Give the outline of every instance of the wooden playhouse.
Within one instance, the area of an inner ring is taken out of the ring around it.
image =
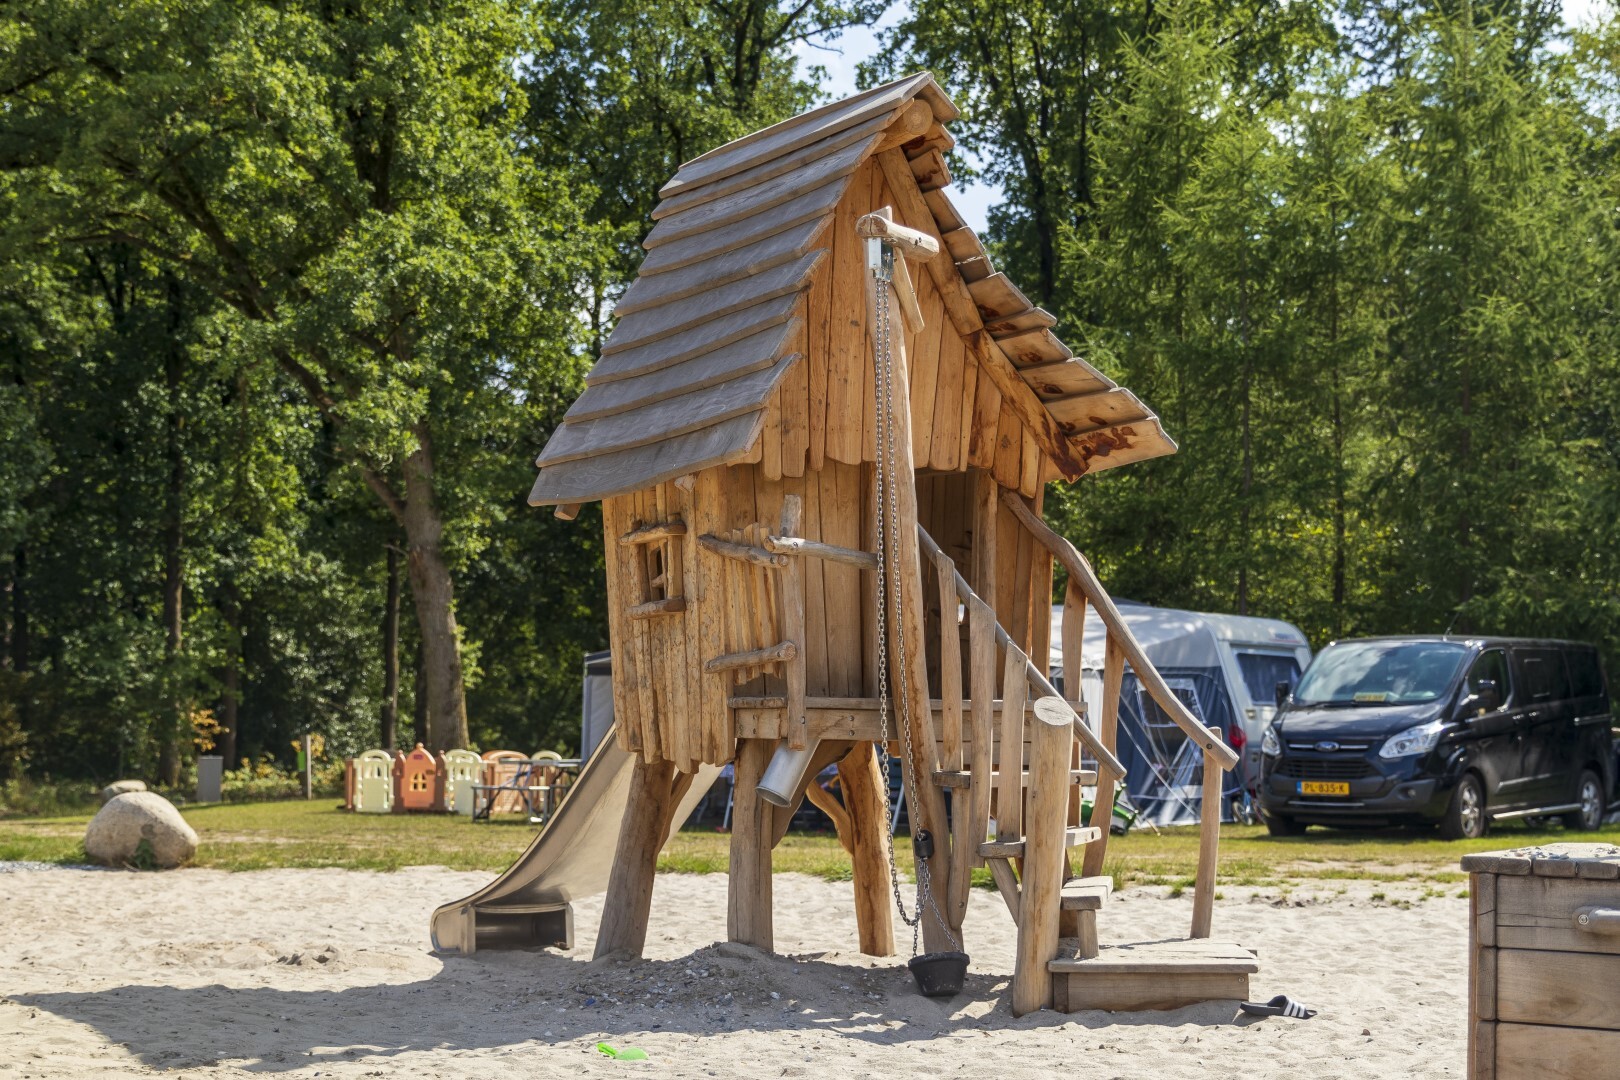
[[[701,766],[736,763],[727,932],[733,940],[771,949],[771,852],[818,770],[836,762],[845,798],[832,812],[853,862],[861,949],[880,956],[894,952],[880,750],[902,757],[913,834],[927,833],[921,939],[930,954],[959,946],[972,868],[988,865],[1019,928],[1013,1010],[1162,1007],[1245,994],[1252,956],[1209,941],[1219,813],[1206,813],[1190,939],[1100,950],[1096,919],[1111,890],[1101,870],[1109,832],[1081,825],[1081,788],[1109,807],[1122,769],[1113,753],[1118,685],[1128,662],[1159,705],[1203,750],[1206,805],[1214,808],[1235,754],[1186,710],[1146,661],[1085,560],[1041,520],[1043,486],[1175,451],[1156,417],[1132,394],[1071,353],[1052,332],[1054,321],[995,269],[946,196],[953,106],[928,74],[914,75],[758,131],[686,163],[663,188],[645,258],[585,389],[543,451],[530,502],[571,518],[586,501],[603,503],[617,740],[637,756],[596,951],[643,948],[656,857],[679,799]],[[1068,570],[1061,655],[1077,671],[1084,619],[1101,618],[1109,629],[1103,716],[1082,717],[1077,678],[1063,699],[1046,679],[1054,559]]]

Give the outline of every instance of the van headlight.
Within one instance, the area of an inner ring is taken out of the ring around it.
[[[1392,759],[1419,755],[1429,752],[1437,745],[1445,726],[1444,722],[1437,720],[1399,733],[1389,738],[1379,750],[1379,758]]]
[[[1268,725],[1262,735],[1261,748],[1263,755],[1275,757],[1281,755],[1282,749],[1281,742],[1275,727]]]

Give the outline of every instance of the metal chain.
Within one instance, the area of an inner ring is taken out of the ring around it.
[[[889,682],[887,599],[892,587],[897,604],[902,602],[899,584],[901,539],[899,533],[898,485],[893,417],[894,406],[892,332],[888,285],[892,278],[893,249],[884,244],[879,266],[874,268],[875,314],[874,339],[877,383],[876,436],[878,460],[875,475],[875,531],[877,564],[877,665],[880,731],[879,752],[889,872],[895,903],[902,921],[913,929],[913,956],[918,954],[923,907],[933,914],[955,951],[961,946],[937,906],[931,884],[931,869],[926,859],[916,858],[917,897],[910,915],[902,897],[894,851],[892,806],[887,779],[891,757],[888,750]],[[919,790],[912,733],[904,623],[897,619],[894,636],[898,666],[900,725],[905,747],[906,789],[916,801]]]

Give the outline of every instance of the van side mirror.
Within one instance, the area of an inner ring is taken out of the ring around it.
[[[1274,687],[1274,701],[1277,708],[1281,709],[1290,697],[1292,690],[1292,686],[1290,682],[1286,681],[1277,681]]]
[[[1496,711],[1502,707],[1501,692],[1496,680],[1482,679],[1476,683],[1472,692],[1465,697],[1461,711],[1466,717]]]

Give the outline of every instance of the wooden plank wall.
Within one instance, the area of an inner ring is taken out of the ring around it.
[[[822,261],[801,304],[802,330],[791,349],[807,355],[786,377],[770,403],[760,441],[753,456],[768,480],[795,478],[820,469],[828,459],[854,465],[875,460],[875,405],[872,343],[867,330],[864,290],[864,257],[853,227],[857,217],[874,209],[898,204],[874,161],[860,168],[819,243],[831,253]],[[1007,406],[987,374],[980,371],[950,320],[929,275],[918,266],[911,273],[924,319],[923,330],[905,335],[911,378],[908,391],[912,417],[913,455],[917,468],[954,472],[973,467],[993,470],[998,482],[1031,498],[1053,471],[1030,434]],[[895,209],[901,224],[917,225],[909,221]],[[895,326],[903,326],[896,310]]]
[[[703,674],[703,664],[716,656],[774,645],[780,640],[778,574],[717,555],[696,544],[704,534],[727,535],[734,530],[777,531],[784,497],[792,493],[802,499],[804,537],[851,548],[864,547],[870,469],[829,460],[818,474],[768,480],[762,466],[717,467],[695,476],[689,492],[675,481],[603,503],[615,714],[621,746],[651,762],[666,758],[688,772],[700,761],[721,764],[734,756],[736,736],[726,698],[737,692],[781,694],[783,685],[779,669],[735,686],[736,673]],[[805,557],[803,567],[807,693],[812,696],[858,697],[866,692],[870,630],[861,571],[845,565]],[[639,526],[678,519],[687,524],[680,540],[684,612],[633,621],[624,613],[645,599],[645,573],[638,564],[643,549],[622,545],[618,539]]]

